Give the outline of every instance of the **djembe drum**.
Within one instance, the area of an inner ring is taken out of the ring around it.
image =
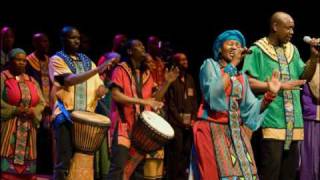
[[[124,170],[124,175],[123,180],[131,179],[130,178],[139,161],[143,159],[145,154],[149,153],[154,152],[160,149],[170,140],[174,137],[174,131],[170,124],[165,121],[162,117],[155,113],[150,111],[143,111],[140,115],[138,120],[136,121],[131,134],[131,139],[132,145],[138,152],[129,159],[126,163]],[[157,169],[157,172],[162,172],[162,169]]]
[[[73,157],[71,161],[70,170],[67,179],[70,180],[93,180],[94,178],[93,164],[94,154],[99,148],[106,135],[109,126],[111,122],[108,117],[94,113],[90,112],[78,111],[72,111],[71,115],[73,122],[72,132],[73,140],[73,144],[75,148],[76,152]]]
[[[148,153],[153,152],[160,149],[162,147],[174,137],[174,131],[170,124],[160,116],[157,114],[153,112],[149,111],[143,111],[140,115],[138,120],[133,128],[132,135],[132,143],[135,148],[139,151],[143,153]]]

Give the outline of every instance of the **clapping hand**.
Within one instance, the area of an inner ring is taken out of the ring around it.
[[[176,80],[179,75],[180,70],[179,69],[178,67],[173,67],[169,70],[167,67],[165,70],[165,80],[171,83]]]

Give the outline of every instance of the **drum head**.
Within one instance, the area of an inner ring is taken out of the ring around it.
[[[170,124],[167,121],[157,114],[153,112],[149,111],[143,111],[141,114],[142,119],[150,126],[154,129],[158,131],[160,133],[168,137],[174,138],[174,131]]]
[[[105,116],[91,112],[83,111],[74,111],[71,113],[71,117],[76,118],[74,119],[82,120],[94,123],[104,124],[109,125],[111,122],[109,118]]]

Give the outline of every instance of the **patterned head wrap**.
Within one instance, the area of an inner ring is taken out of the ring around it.
[[[220,55],[219,50],[224,42],[228,40],[234,40],[239,41],[242,46],[242,47],[246,47],[246,43],[245,39],[243,35],[240,31],[236,30],[227,30],[220,34],[216,39],[213,44],[213,49],[214,59],[215,61],[219,61],[220,57],[219,57]]]
[[[17,54],[25,54],[26,56],[26,52],[22,49],[20,48],[15,48],[11,50],[8,55],[10,61],[14,59],[15,58]]]

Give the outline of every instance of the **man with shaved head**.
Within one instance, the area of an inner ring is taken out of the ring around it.
[[[49,58],[48,54],[49,50],[49,41],[47,35],[43,33],[35,33],[32,38],[32,43],[34,48],[34,52],[27,56],[28,63],[26,69],[27,69],[27,73],[35,78],[41,87],[42,91],[48,107],[50,104],[49,99],[50,95],[49,95],[51,87],[49,78],[48,69]]]
[[[5,26],[1,29],[0,34],[0,53],[1,63],[0,70],[2,70],[5,66],[9,59],[8,54],[12,49],[15,41],[15,35],[12,29],[8,26]]]
[[[295,23],[292,17],[288,14],[284,12],[276,12],[271,16],[270,23],[270,31],[268,36],[256,41],[251,48],[252,54],[246,56],[244,63],[243,70],[250,76],[249,81],[251,87],[258,97],[262,97],[263,93],[268,89],[267,79],[271,77],[273,71],[276,70],[280,72],[281,90],[275,100],[268,107],[268,112],[262,124],[262,131],[260,131],[261,138],[258,134],[254,134],[254,140],[258,143],[255,149],[258,168],[258,173],[261,180],[294,180],[296,175],[296,169],[298,166],[298,142],[302,140],[304,135],[302,113],[300,101],[300,86],[304,84],[306,80],[310,80],[315,71],[316,64],[319,58],[319,53],[314,46],[310,46],[311,52],[310,60],[305,64],[301,58],[298,49],[290,42],[294,32]],[[312,44],[315,45],[314,38]]]
[[[113,43],[112,52],[116,52],[119,53],[119,52],[124,45],[127,41],[127,36],[123,34],[116,34],[113,39]]]
[[[38,139],[37,140],[37,146],[38,150],[37,157],[38,155],[37,162],[37,173],[42,174],[51,174],[53,169],[52,144],[53,140],[51,131],[49,128],[51,112],[50,103],[50,91],[52,86],[49,79],[48,67],[49,59],[48,53],[49,51],[49,41],[47,35],[43,33],[35,33],[32,38],[32,43],[34,48],[34,52],[27,56],[27,63],[26,70],[29,75],[33,77],[39,84],[46,102],[45,110],[43,113],[42,120],[40,124],[40,127],[37,132]],[[45,149],[41,148],[41,147],[45,146]]]

